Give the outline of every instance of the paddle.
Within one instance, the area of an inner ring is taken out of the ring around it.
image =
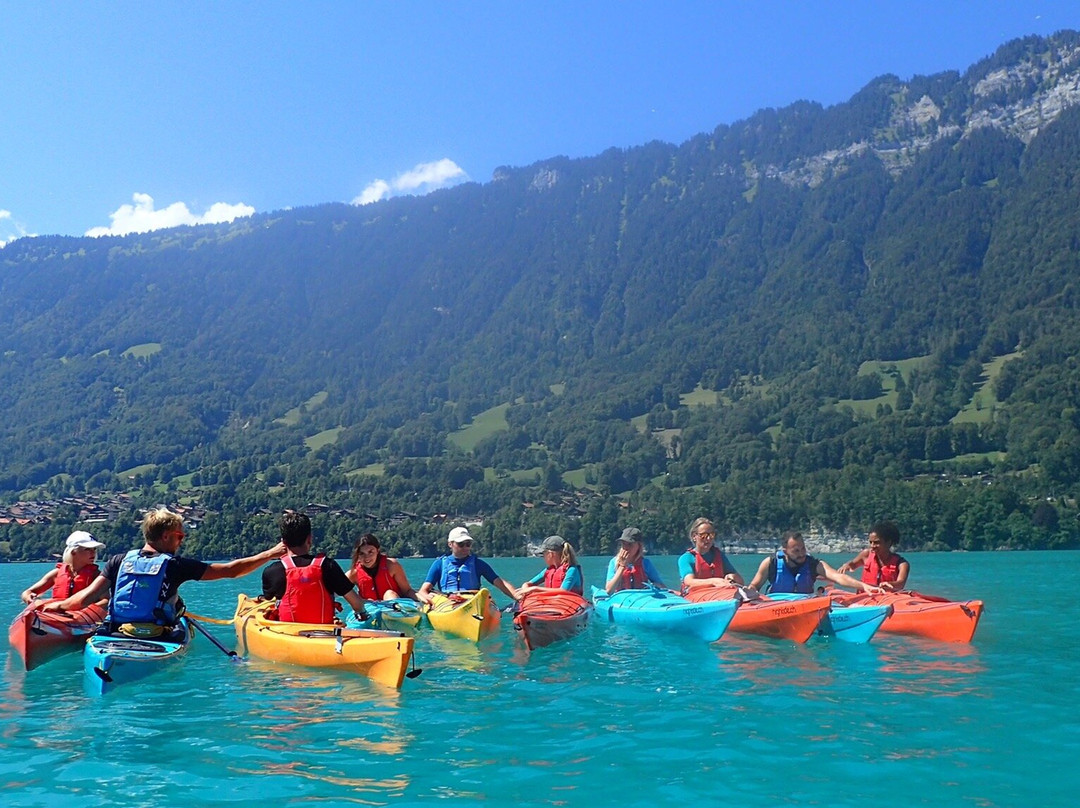
[[[207,638],[210,642],[227,656],[235,662],[243,662],[235,650],[228,649],[193,618],[189,615],[185,615],[188,624]]]
[[[185,614],[186,617],[206,623],[218,625],[233,625],[234,621],[233,619],[218,619],[204,616],[187,611]]]

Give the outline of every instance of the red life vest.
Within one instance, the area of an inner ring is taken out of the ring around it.
[[[98,576],[99,570],[96,564],[90,564],[83,566],[77,574],[73,574],[71,568],[65,563],[61,562],[56,565],[57,573],[52,592],[52,598],[65,599],[89,586],[92,581]]]
[[[714,546],[713,551],[713,563],[706,562],[703,556],[693,547],[688,551],[693,554],[694,560],[694,576],[699,579],[720,578],[724,577],[725,573],[725,560],[722,552]]]
[[[622,589],[645,589],[649,578],[644,569],[644,557],[635,564],[636,565],[624,567],[622,578]]]
[[[884,563],[879,562],[878,557],[874,552],[870,552],[864,563],[862,581],[868,584],[877,586],[885,582],[894,582],[898,580],[900,564],[906,561],[903,557],[895,553]]]
[[[379,600],[383,598],[387,591],[397,591],[399,587],[389,570],[386,557],[379,552],[376,561],[376,570],[374,575],[367,571],[358,560],[354,570],[357,587],[362,598],[369,600]]]
[[[550,588],[561,588],[569,569],[569,564],[560,564],[562,565],[547,568],[544,574],[544,586]],[[580,595],[584,593],[578,586],[571,590]]]
[[[291,554],[287,554],[280,559],[286,571],[286,590],[278,605],[278,613],[280,621],[319,624],[332,623],[334,618],[334,599],[324,585],[322,578],[322,564],[325,556],[321,554],[314,557],[308,566],[300,567],[296,565]]]

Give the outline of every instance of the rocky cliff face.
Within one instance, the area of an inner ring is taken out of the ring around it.
[[[944,100],[935,101],[930,95],[912,93],[912,84],[899,82],[889,90],[894,105],[887,125],[875,128],[871,135],[845,145],[780,165],[748,166],[747,181],[752,182],[760,176],[777,178],[789,185],[817,186],[834,174],[842,172],[853,159],[871,152],[895,175],[907,169],[919,154],[943,138],[966,135],[979,128],[994,127],[1027,144],[1046,126],[1058,118],[1066,108],[1080,103],[1080,45],[1050,40],[1045,50],[1027,56],[1012,64],[983,71],[976,67],[958,79],[948,98],[964,100],[964,109],[946,110]]]

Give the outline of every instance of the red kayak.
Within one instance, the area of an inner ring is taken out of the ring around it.
[[[528,591],[518,604],[514,619],[515,630],[519,631],[526,647],[530,650],[547,646],[557,641],[571,638],[585,629],[593,612],[593,605],[580,596],[568,591]]]
[[[983,602],[979,600],[958,602],[910,591],[877,595],[840,592],[831,593],[832,598],[838,603],[845,605],[892,605],[893,613],[879,629],[883,632],[917,636],[941,641],[965,643],[971,641],[984,608]]]
[[[76,612],[43,612],[41,607],[47,600],[35,600],[16,616],[9,628],[9,641],[22,658],[27,672],[47,662],[66,651],[80,649],[88,637],[95,632],[105,617],[106,611],[102,605],[94,604]]]
[[[801,643],[807,642],[817,629],[823,617],[828,613],[831,603],[827,596],[805,598],[800,600],[783,601],[773,600],[764,595],[740,603],[728,628],[729,631],[754,634]],[[699,586],[691,589],[685,596],[690,601],[699,602],[734,599],[740,591],[736,588]]]

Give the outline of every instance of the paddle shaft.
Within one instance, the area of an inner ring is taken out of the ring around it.
[[[191,626],[204,636],[216,647],[234,661],[240,661],[236,651],[228,649],[207,630],[196,621],[189,616],[184,616],[190,626]]]

